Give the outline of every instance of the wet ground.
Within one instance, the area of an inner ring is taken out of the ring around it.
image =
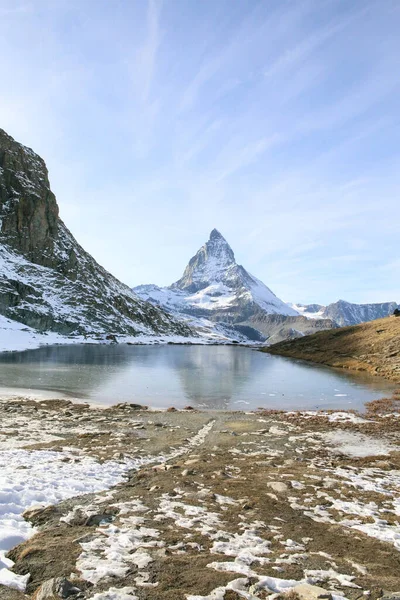
[[[9,458],[3,464],[4,473],[12,472],[21,497],[34,499],[44,477],[51,472],[51,461],[60,461],[48,486],[58,487],[60,502],[44,508],[43,504],[25,513],[25,519],[38,529],[24,534],[28,539],[7,553],[15,564],[10,571],[28,580],[25,593],[0,586],[0,600],[35,598],[51,578],[65,577],[75,589],[70,598],[101,600],[226,600],[275,598],[293,589],[302,591],[300,585],[318,586],[328,591],[334,599],[380,598],[385,593],[400,591],[400,420],[396,415],[363,417],[348,413],[249,412],[145,411],[125,404],[102,410],[58,400],[39,402],[21,399],[1,402],[0,450]],[[88,477],[99,476],[99,491],[62,500],[71,473],[77,481],[83,472],[82,488],[85,492]],[[107,490],[111,469],[121,468],[120,482]]]

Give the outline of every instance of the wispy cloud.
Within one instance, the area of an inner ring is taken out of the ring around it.
[[[142,76],[142,89],[141,94],[143,103],[148,101],[154,76],[155,74],[157,54],[161,41],[160,21],[162,8],[163,5],[162,0],[148,0],[147,17],[147,35],[143,46],[139,49],[137,58]]]
[[[155,0],[111,3],[107,0],[83,3],[75,0],[2,1],[0,5],[0,65],[8,93],[0,95],[1,126],[48,158],[52,183],[69,226],[104,265],[128,282],[170,283],[213,226],[219,227],[233,245],[240,261],[281,295],[289,299],[330,301],[346,294],[351,301],[367,297],[372,284],[379,297],[397,277],[398,228],[395,216],[400,191],[398,133],[399,103],[400,14],[394,3],[373,2],[343,3],[310,0],[275,2],[233,3],[228,0],[185,3],[185,10],[175,0]],[[133,269],[127,256],[141,257]]]

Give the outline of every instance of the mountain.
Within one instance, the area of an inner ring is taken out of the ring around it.
[[[206,308],[223,313],[225,320],[236,319],[238,314],[241,318],[262,311],[271,314],[277,314],[296,315],[297,313],[276,296],[272,291],[259,280],[246,271],[243,266],[236,263],[234,254],[226,239],[214,228],[208,240],[190,260],[181,278],[171,286],[172,290],[182,291],[191,298],[190,302],[200,308]]]
[[[248,339],[256,341],[264,341],[272,335],[277,339],[304,335],[320,328],[322,322],[325,329],[330,326],[326,319],[320,323],[312,322],[300,316],[298,312],[278,298],[265,284],[252,275],[242,266],[237,264],[233,250],[219,231],[213,229],[208,240],[189,261],[181,278],[170,286],[162,288],[152,284],[138,286],[133,289],[141,298],[163,307],[174,315],[185,316],[198,331],[202,328],[216,331],[220,334],[237,340]]]
[[[304,316],[313,319],[329,319],[333,321],[340,327],[352,325],[370,321],[392,315],[394,311],[398,306],[397,302],[392,302],[365,304],[354,304],[340,299],[339,301],[325,306],[317,304],[304,305],[298,304],[290,304],[289,306],[297,311]]]
[[[81,247],[59,217],[59,211],[55,196],[50,188],[47,169],[44,161],[30,149],[17,142],[0,128],[0,315],[21,323],[40,331],[51,331],[63,334],[82,335],[124,334],[129,335],[192,335],[190,328],[161,309],[138,298],[133,292],[104,269]]]
[[[308,360],[329,366],[364,371],[390,379],[396,382],[400,382],[400,318],[393,316],[351,326],[337,329],[330,331],[323,331],[303,338],[290,341],[283,341],[262,350],[267,352],[293,358]]]

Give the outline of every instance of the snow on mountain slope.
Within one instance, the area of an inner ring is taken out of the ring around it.
[[[324,318],[329,318],[335,321],[340,326],[356,325],[357,324],[374,320],[391,315],[398,306],[396,302],[390,302],[370,304],[353,304],[340,299],[338,302],[328,305],[323,312]]]
[[[297,315],[297,312],[289,307],[282,301],[266,286],[259,280],[246,271],[242,266],[237,264],[233,251],[219,231],[213,229],[207,242],[199,250],[186,267],[182,278],[169,287],[173,290],[183,290],[190,298],[189,303],[200,306],[208,310],[223,309],[234,309],[238,304],[242,310],[245,305],[255,304],[254,310],[260,309],[271,314]]]
[[[311,319],[324,318],[323,313],[326,307],[322,305],[316,304],[304,305],[302,304],[288,303],[289,306],[295,310],[301,315]]]
[[[279,299],[265,284],[252,275],[242,266],[237,264],[232,250],[225,238],[215,228],[211,233],[209,239],[190,260],[181,278],[171,286],[162,288],[155,285],[139,285],[132,290],[143,299],[161,307],[176,316],[185,316],[189,318],[188,322],[198,330],[199,318],[203,324],[207,322],[207,328],[214,322],[214,329],[239,340],[244,336],[259,341],[266,339],[265,333],[252,326],[252,320],[261,315],[270,315],[299,316],[298,312]]]
[[[375,303],[367,304],[357,304],[348,302],[343,300],[339,300],[326,306],[315,304],[308,305],[294,304],[289,305],[305,317],[312,319],[330,319],[335,322],[338,326],[348,326],[370,321],[391,315],[398,306],[396,302]]]
[[[171,315],[139,298],[125,285],[115,278],[103,268],[79,245],[60,218],[56,199],[50,187],[46,165],[42,159],[30,149],[20,144],[0,128],[0,315],[40,331],[51,331],[64,335],[100,335],[109,333],[123,335],[193,335],[185,323],[176,321]]]
[[[273,292],[259,280],[246,271],[242,266],[236,263],[234,253],[226,240],[215,228],[211,233],[208,241],[189,262],[181,279],[169,287],[161,288],[154,285],[143,285],[133,288],[134,292],[143,299],[150,301],[174,312],[181,312],[197,316],[203,316],[217,321],[238,322],[260,312],[271,314],[298,315],[296,311],[277,298]]]

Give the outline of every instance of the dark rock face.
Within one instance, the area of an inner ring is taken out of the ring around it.
[[[127,287],[102,268],[77,242],[60,218],[56,199],[50,188],[46,166],[43,160],[30,149],[18,143],[0,128],[0,314],[22,322],[41,331],[50,330],[65,334],[164,334],[190,335],[190,329],[159,308],[141,300]]]
[[[31,150],[17,143],[0,128],[0,211],[2,240],[16,250],[24,253],[28,259],[45,266],[51,266],[54,247],[54,241],[57,236],[59,223],[58,208],[54,194],[50,191],[47,169],[44,161]]]

